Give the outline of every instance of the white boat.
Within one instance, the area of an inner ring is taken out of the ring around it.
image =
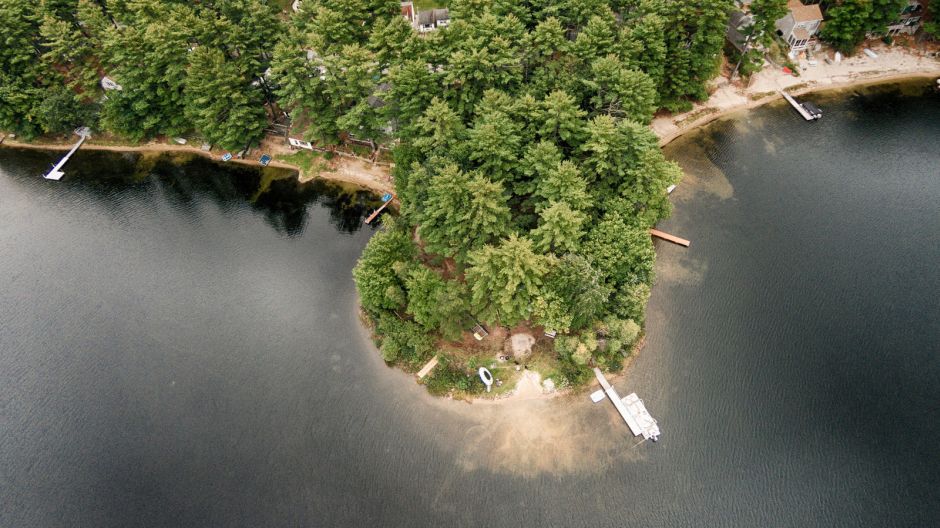
[[[646,409],[642,400],[634,393],[622,398],[610,384],[599,368],[594,368],[595,374],[605,393],[630,429],[634,436],[642,436],[646,439],[657,441],[660,434],[659,426]]]
[[[660,434],[657,422],[652,417],[647,410],[642,400],[640,400],[636,393],[632,393],[622,398],[622,401],[634,418],[636,422],[642,430],[642,434],[645,438],[657,441]]]
[[[479,367],[478,374],[481,380],[484,384],[486,386],[487,392],[490,392],[494,379],[491,373],[488,369],[484,367]]]
[[[873,59],[874,59],[878,58],[878,56],[875,52],[868,48],[864,48],[863,51],[867,56]]]

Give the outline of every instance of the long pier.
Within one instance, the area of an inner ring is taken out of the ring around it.
[[[81,128],[74,132],[80,136],[79,140],[72,148],[52,169],[49,173],[44,176],[43,178],[58,181],[65,175],[62,169],[69,159],[78,149],[90,135],[90,131],[86,128]]]
[[[650,229],[650,234],[655,237],[686,247],[690,247],[690,241],[655,229]]]
[[[817,118],[811,114],[799,103],[791,96],[785,92],[781,90],[780,92],[783,97],[791,104],[804,119],[808,121],[812,121]]]

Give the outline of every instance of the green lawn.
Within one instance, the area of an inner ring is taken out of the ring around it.
[[[431,9],[438,8],[448,7],[450,0],[414,0],[414,4],[416,11],[422,11]]]

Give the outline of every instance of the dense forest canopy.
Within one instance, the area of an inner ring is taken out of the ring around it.
[[[400,215],[371,240],[354,272],[364,309],[374,322],[385,360],[413,365],[426,360],[441,340],[458,339],[472,324],[540,326],[560,333],[555,345],[572,381],[591,363],[615,368],[638,335],[653,278],[654,253],[647,229],[670,213],[666,188],[680,179],[679,167],[664,160],[648,124],[657,108],[681,109],[706,96],[705,83],[717,73],[730,0],[673,1],[669,0],[455,0],[450,3],[450,26],[419,34],[402,15],[398,0],[304,0],[298,13],[282,12],[263,0],[174,1],[170,0],[50,0],[36,3],[0,0],[0,20],[8,29],[0,56],[0,127],[26,136],[67,131],[82,123],[134,140],[193,132],[224,148],[235,149],[257,141],[273,112],[289,111],[295,132],[323,145],[353,138],[393,147]],[[122,89],[102,90],[105,75]]]
[[[270,98],[263,76],[282,26],[277,9],[259,0],[224,0],[193,2],[161,0],[46,0],[35,2],[0,0],[0,27],[4,27],[0,49],[0,127],[29,138],[44,133],[63,133],[78,125],[88,125],[135,141],[161,134],[173,135],[194,131],[212,143],[235,150],[260,139],[268,119],[263,103]],[[120,90],[102,90],[101,79],[106,76],[120,85]]]
[[[161,135],[193,134],[230,151],[258,143],[270,119],[289,113],[294,133],[324,146],[352,139],[392,148],[400,216],[372,238],[354,272],[364,311],[374,322],[385,360],[415,367],[444,342],[457,340],[475,323],[511,327],[519,325],[559,332],[554,345],[566,379],[576,381],[591,363],[614,369],[639,335],[653,278],[654,255],[648,229],[671,212],[666,189],[681,177],[678,167],[664,159],[648,126],[657,109],[683,110],[707,96],[705,83],[718,73],[731,0],[451,0],[449,25],[426,33],[415,31],[396,0],[303,0],[293,13],[287,1],[245,0],[0,0],[0,128],[26,137],[67,132],[82,124],[135,142]],[[902,0],[845,0],[832,3],[823,35],[841,47],[854,46],[866,33],[884,27],[896,14]],[[750,4],[757,21],[748,34],[767,45],[784,8],[784,0],[756,0]]]
[[[396,143],[394,176],[401,207],[401,216],[373,238],[354,272],[363,307],[374,320],[385,360],[417,366],[431,355],[439,338],[454,339],[476,322],[507,327],[522,324],[560,333],[554,344],[568,381],[581,380],[591,364],[615,369],[639,335],[653,279],[654,252],[648,229],[671,212],[666,189],[682,176],[677,166],[664,158],[648,125],[657,107],[681,107],[705,95],[705,82],[717,72],[729,2],[541,2],[458,0],[451,4],[451,24],[425,36],[398,26],[401,18],[382,2],[362,11],[363,30],[354,34],[319,29],[350,13],[335,13],[331,2],[306,2],[289,40],[282,41],[275,53],[274,68],[280,77],[306,63],[314,83],[296,77],[280,83],[279,96],[292,100],[295,120],[310,123],[309,136],[325,140],[342,131]],[[350,83],[335,70],[350,55],[366,57],[371,72],[354,72],[354,78],[372,77],[378,84]],[[346,126],[325,130],[315,117],[326,112]]]

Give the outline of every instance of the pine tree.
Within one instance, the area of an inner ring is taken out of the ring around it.
[[[220,50],[206,47],[199,47],[190,54],[185,87],[185,108],[186,116],[195,128],[209,143],[218,145],[227,150],[237,150],[259,141],[267,124],[266,115],[262,106],[263,98],[260,90],[250,85],[245,75],[237,64],[227,60]]]
[[[472,305],[478,315],[485,320],[511,326],[529,317],[532,312],[532,304],[539,295],[543,285],[543,280],[554,264],[554,259],[538,254],[534,249],[531,241],[512,234],[497,246],[487,245],[470,253],[466,277],[471,291]]]

